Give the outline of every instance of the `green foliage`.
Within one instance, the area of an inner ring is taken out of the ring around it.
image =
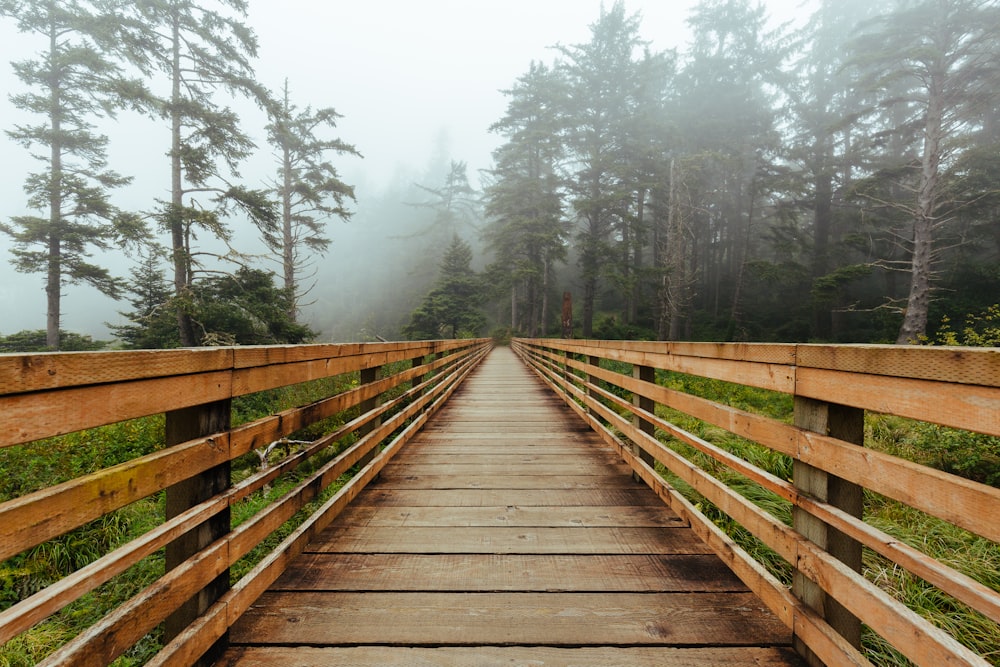
[[[288,292],[275,286],[272,274],[260,270],[241,268],[233,275],[215,276],[197,282],[192,290],[194,295],[194,319],[200,332],[199,341],[201,345],[248,345],[285,343],[296,344],[311,340],[316,334],[305,325],[296,323],[293,318],[292,297]]]
[[[869,414],[866,418],[865,447],[988,483],[997,484],[1000,458],[1000,440],[892,416]],[[878,494],[866,491],[864,516],[868,523],[994,589],[1000,589],[1000,545]],[[986,656],[995,656],[1000,648],[1000,629],[996,624],[871,551],[866,549],[863,566],[866,577],[899,601],[955,636],[959,641]],[[665,386],[787,422],[792,418],[792,404],[789,396],[718,381],[672,373],[660,373],[657,380]],[[660,405],[658,415],[685,430],[783,479],[792,479],[791,458]],[[781,581],[791,583],[791,566],[676,476],[660,468],[665,478],[697,507]],[[791,525],[790,504],[742,477],[691,447],[658,432],[660,440],[784,523]],[[876,665],[887,667],[909,663],[881,638],[866,629],[862,642],[868,658]]]
[[[440,265],[440,275],[434,287],[411,316],[410,323],[402,330],[409,340],[477,337],[487,324],[485,318],[477,309],[483,299],[483,288],[480,280],[471,267],[472,255],[471,246],[456,235],[446,251]]]
[[[40,214],[15,216],[9,225],[0,221],[0,231],[13,239],[13,266],[22,273],[44,273],[47,305],[47,337],[49,347],[58,349],[62,286],[69,284],[85,283],[116,299],[125,285],[106,269],[90,261],[91,249],[109,250],[145,236],[145,228],[137,216],[121,213],[110,203],[109,192],[131,181],[106,167],[107,136],[94,133],[94,119],[112,115],[126,104],[120,95],[125,90],[141,91],[141,83],[125,79],[120,62],[116,25],[121,21],[114,6],[27,0],[3,0],[0,4],[0,15],[16,19],[20,32],[34,33],[43,39],[48,48],[33,59],[12,62],[16,76],[29,90],[10,96],[16,108],[40,117],[36,123],[15,126],[6,133],[43,164],[40,171],[27,175],[24,188],[29,207]]]
[[[181,343],[177,330],[174,304],[180,300],[196,326],[197,336],[194,342],[199,345],[297,344],[311,341],[317,335],[308,326],[295,322],[293,302],[288,292],[275,286],[273,274],[258,269],[240,268],[233,274],[216,275],[194,282],[182,299],[171,297],[155,257],[150,256],[134,272],[135,281],[131,289],[133,312],[121,314],[132,323],[110,327],[130,348],[139,349],[179,347]]]
[[[943,317],[933,342],[938,345],[984,347],[995,347],[1000,346],[1000,303],[988,307],[981,313],[971,313],[966,315],[961,331],[956,331],[951,328],[951,320],[947,316]]]
[[[54,350],[47,343],[47,332],[43,330],[24,330],[6,336],[0,335],[0,353],[13,353],[46,352]],[[109,341],[93,340],[90,335],[82,334],[60,330],[58,349],[62,351],[92,351],[105,349],[109,345]]]
[[[261,227],[264,242],[283,266],[284,287],[293,295],[293,318],[297,309],[297,300],[313,286],[300,286],[311,253],[325,253],[330,243],[329,238],[324,235],[327,217],[336,217],[347,222],[353,213],[346,208],[347,200],[355,201],[354,189],[341,180],[337,171],[329,160],[329,154],[347,154],[361,157],[356,149],[338,139],[323,139],[316,133],[321,130],[332,130],[341,116],[332,108],[298,110],[291,102],[286,79],[282,102],[270,111],[271,121],[267,128],[269,142],[275,149],[279,161],[278,176],[273,193],[278,197],[281,213],[273,226],[265,224]]]

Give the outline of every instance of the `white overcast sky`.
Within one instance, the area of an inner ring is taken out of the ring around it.
[[[359,209],[366,194],[376,195],[399,174],[411,176],[422,172],[445,136],[448,158],[468,162],[470,178],[475,182],[477,170],[487,168],[499,139],[488,132],[489,125],[501,117],[508,102],[500,91],[511,86],[533,60],[553,62],[553,45],[585,43],[601,9],[601,0],[251,0],[248,22],[258,34],[260,49],[256,70],[258,80],[276,91],[288,77],[294,103],[300,106],[333,107],[343,116],[338,125],[338,137],[356,146],[365,159],[344,158],[338,165],[345,180],[358,186]],[[112,139],[110,166],[136,180],[117,200],[122,207],[148,209],[153,199],[164,198],[168,182],[165,132],[146,120],[124,117],[107,129]],[[0,334],[45,327],[43,276],[15,274],[9,264],[11,240],[0,233]],[[690,38],[686,18],[697,0],[624,0],[628,12],[642,14],[640,34],[656,50],[676,48],[683,53]],[[117,321],[116,311],[127,307],[100,296],[90,287],[66,287],[63,308],[63,329],[106,336],[103,321]],[[0,98],[0,130],[25,120],[7,98],[21,87],[12,74],[8,62],[31,57],[41,46],[33,39],[18,34],[11,19],[0,19],[0,88],[7,93]],[[24,149],[0,135],[0,220],[27,213],[21,188],[27,171],[38,168]],[[786,20],[803,15],[802,0],[767,0],[770,15]],[[248,185],[258,186],[274,171],[265,154],[243,169]],[[250,112],[250,133],[263,144],[263,123]],[[129,263],[121,260],[115,271],[127,276]]]

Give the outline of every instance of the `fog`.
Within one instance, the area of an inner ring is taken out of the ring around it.
[[[487,128],[503,115],[507,101],[502,93],[535,61],[553,62],[552,45],[581,43],[589,40],[589,26],[600,16],[601,0],[367,0],[363,2],[317,2],[313,0],[251,1],[248,20],[260,40],[257,80],[276,91],[287,77],[294,102],[301,107],[334,107],[342,116],[336,133],[363,154],[363,159],[346,156],[335,159],[342,179],[357,188],[352,221],[329,220],[330,251],[317,259],[317,287],[304,318],[321,332],[320,340],[355,340],[393,334],[399,322],[387,321],[381,304],[419,299],[420,280],[396,269],[408,265],[408,256],[434,251],[409,233],[420,230],[422,210],[405,204],[422,196],[414,184],[438,186],[451,161],[467,162],[470,183],[477,188],[480,170],[490,167],[490,154],[500,141]],[[167,132],[162,123],[126,113],[100,126],[110,137],[109,164],[135,181],[113,195],[115,203],[128,210],[149,211],[168,194]],[[45,327],[45,299],[42,274],[16,274],[10,265],[10,238],[0,234],[0,334]],[[688,35],[685,19],[695,0],[625,0],[628,12],[642,14],[641,34],[655,50],[684,48]],[[116,311],[129,309],[86,286],[67,286],[64,291],[62,329],[109,338],[105,322],[121,322]],[[26,173],[39,167],[24,148],[6,138],[0,139],[4,178],[0,182],[0,220],[28,213],[22,188]],[[248,104],[236,101],[248,131],[262,149],[240,169],[245,185],[263,188],[276,170],[264,141],[264,115]],[[32,57],[39,45],[32,37],[18,34],[12,20],[0,20],[4,67],[0,79],[9,95],[22,90],[7,62]],[[235,244],[244,250],[260,251],[256,228],[234,219]],[[772,17],[783,20],[805,12],[799,0],[765,2]],[[0,129],[26,120],[5,96],[0,102]],[[132,263],[127,256],[97,257],[118,275],[127,276]]]

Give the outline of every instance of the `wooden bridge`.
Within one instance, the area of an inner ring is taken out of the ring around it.
[[[138,417],[166,413],[164,449],[0,503],[0,561],[27,552],[143,499],[164,497],[165,514],[158,526],[0,612],[0,642],[16,643],[36,624],[59,623],[62,609],[143,561],[163,559],[163,575],[88,628],[40,657],[41,664],[109,664],[138,643],[155,641],[162,647],[147,664],[290,665],[740,665],[869,664],[861,647],[862,626],[920,666],[991,663],[883,592],[861,572],[862,548],[907,570],[996,623],[1000,622],[1000,594],[863,521],[862,490],[869,489],[995,542],[1000,541],[1000,491],[864,448],[864,412],[870,410],[1000,436],[1000,354],[995,350],[841,346],[743,345],[520,340],[497,350],[486,340],[92,354],[0,355],[0,448]],[[734,382],[794,396],[794,425],[667,387],[664,372]],[[793,480],[776,478],[664,418],[669,409],[761,444],[794,460]],[[301,383],[320,391],[328,378],[345,379],[322,397],[237,426],[231,423],[231,400]],[[791,526],[746,499],[667,444],[679,441],[785,500],[793,509]],[[792,566],[792,585],[784,585],[701,512],[704,502],[724,513]],[[288,491],[237,524],[234,512],[284,481]],[[696,506],[665,479],[681,480],[699,493]],[[317,422],[325,424],[323,435],[293,436]]]

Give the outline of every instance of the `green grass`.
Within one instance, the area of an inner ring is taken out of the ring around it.
[[[10,500],[156,451],[164,446],[164,415],[154,415],[0,450],[0,501]],[[159,525],[164,517],[163,492],[130,505],[0,563],[0,610],[5,609]],[[32,666],[163,575],[164,563],[162,549],[24,633],[0,647],[0,667]],[[354,373],[276,389],[233,399],[232,422],[236,426],[296,406],[304,405],[358,386],[358,373]],[[350,436],[274,482],[270,489],[258,492],[233,507],[232,520],[234,526],[250,518],[354,440]],[[230,570],[233,582],[242,576],[351,477],[345,475],[240,561]],[[162,630],[156,628],[112,664],[121,667],[144,664],[162,647]],[[312,440],[339,427],[357,413],[357,409],[325,419],[289,437],[299,440]],[[259,468],[259,457],[251,453],[233,462],[232,477],[235,483]]]
[[[870,414],[866,416],[866,446],[978,481],[996,485],[1000,477],[1000,440],[896,417]],[[865,519],[872,525],[996,590],[1000,590],[1000,547],[994,543],[876,493],[865,492]],[[889,594],[996,665],[1000,665],[1000,626],[866,548],[863,561],[864,575]],[[723,382],[662,372],[657,379],[663,385],[788,423],[792,420],[792,397]],[[792,478],[792,459],[660,405],[657,415],[733,454],[781,478]],[[663,470],[666,479],[783,583],[790,584],[792,569],[788,563],[673,474]],[[791,524],[790,504],[690,447],[659,432],[660,440],[787,525]],[[869,659],[876,665],[887,667],[910,664],[894,649],[866,627],[862,644]]]

